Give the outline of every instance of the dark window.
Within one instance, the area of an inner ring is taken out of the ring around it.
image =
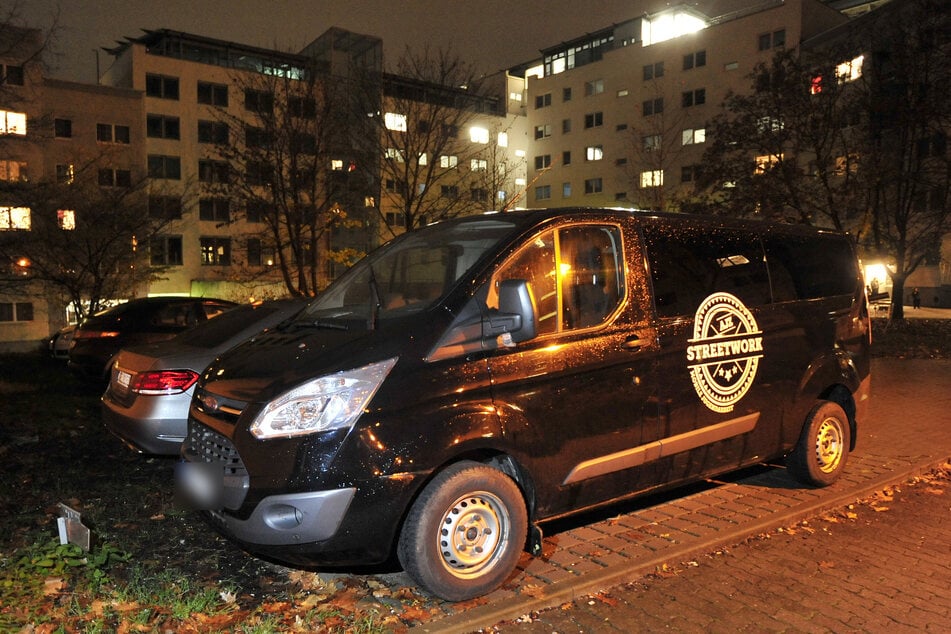
[[[245,89],[245,109],[258,113],[273,113],[274,99],[273,93],[251,89]]]
[[[584,186],[585,194],[595,194],[603,192],[603,183],[601,178],[593,178],[591,179],[586,179],[584,182]]]
[[[15,66],[9,65],[4,67],[5,72],[3,82],[8,85],[16,85],[20,86],[24,85],[24,70],[22,66]]]
[[[179,100],[179,82],[178,78],[152,74],[146,74],[146,95],[150,97],[154,97],[173,100]]]
[[[183,257],[182,240],[181,236],[159,236],[151,240],[150,245],[150,260],[151,264],[156,266],[177,265],[183,265]]]
[[[153,138],[180,139],[180,121],[178,117],[150,114],[147,117],[147,136]]]
[[[766,51],[774,48],[783,47],[785,44],[785,29],[781,29],[773,32],[759,35],[758,40],[758,49],[761,51]]]
[[[536,170],[540,170],[549,167],[551,164],[551,155],[540,155],[536,156],[534,162]]]
[[[57,118],[54,121],[54,136],[58,138],[70,138],[73,136],[71,119]]]
[[[224,107],[228,107],[228,86],[199,81],[197,85],[197,99],[198,103]]]
[[[651,100],[647,100],[642,103],[643,116],[648,116],[662,113],[664,108],[664,102],[662,97]]]
[[[683,69],[686,70],[705,66],[706,62],[706,51],[700,51],[688,54],[683,57]]]
[[[252,126],[245,126],[245,143],[248,148],[254,148],[261,149],[269,147],[271,144],[271,134],[264,129]]]
[[[198,142],[225,146],[229,145],[229,131],[227,123],[212,121],[198,120]]]
[[[547,93],[542,95],[537,95],[535,99],[535,109],[546,107],[551,105],[552,101],[551,97],[551,93]]]
[[[563,101],[570,101],[572,97],[572,90],[570,87],[566,87],[564,88],[563,89]]]
[[[563,165],[567,165],[566,166],[571,164],[571,152],[569,151],[564,151],[562,157],[562,161]]]
[[[309,119],[316,119],[316,103],[314,99],[301,97],[289,97],[287,106],[289,114],[294,117]]]
[[[656,63],[643,66],[643,80],[646,81],[663,77],[664,73],[664,66],[663,62],[656,62]]]
[[[832,235],[813,236],[766,235],[763,241],[776,301],[817,298],[838,295],[846,295],[854,293],[858,283],[858,272],[852,250],[846,238]]]
[[[220,197],[204,197],[199,200],[199,216],[200,220],[216,221],[221,222],[230,222],[230,203],[229,199]]]
[[[698,180],[700,173],[700,166],[696,165],[686,165],[682,167],[682,175],[681,182],[692,182]]]
[[[181,170],[180,157],[174,156],[148,155],[148,173],[151,178],[157,178],[177,180],[181,180]]]
[[[150,217],[158,219],[179,219],[182,215],[182,207],[181,198],[173,196],[150,195],[148,204]]]
[[[198,169],[199,182],[224,184],[230,182],[230,173],[229,164],[223,161],[207,160],[199,160]]]
[[[98,185],[106,187],[131,187],[131,171],[126,169],[102,168],[98,170]]]
[[[654,288],[656,308],[660,317],[693,316],[704,299],[716,292],[727,292],[739,298],[748,307],[762,306],[770,302],[770,285],[758,237],[730,229],[719,228],[705,223],[698,225],[653,222],[644,226],[644,231]]]
[[[248,184],[255,186],[268,186],[272,184],[273,180],[273,167],[269,164],[263,162],[253,161],[249,161],[245,167],[245,177]]]
[[[122,125],[104,124],[97,124],[97,141],[107,143],[130,144],[130,127]]]
[[[596,112],[594,113],[590,113],[585,115],[585,122],[584,126],[586,129],[596,127],[603,125],[603,112]]]
[[[27,321],[34,321],[34,310],[32,302],[0,302],[0,322]]]
[[[263,222],[267,215],[270,208],[266,202],[259,200],[252,200],[247,203],[246,216],[246,220],[249,222]]]
[[[705,89],[698,89],[691,91],[682,92],[682,107],[690,107],[696,105],[701,105],[705,103]]]

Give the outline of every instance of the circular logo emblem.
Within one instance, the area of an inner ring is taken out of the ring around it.
[[[752,314],[738,298],[728,293],[719,292],[709,296],[701,304],[696,313],[692,340],[688,340],[687,361],[693,385],[704,404],[710,409],[717,412],[730,412],[749,389],[756,375],[759,359],[763,356],[762,335]]]

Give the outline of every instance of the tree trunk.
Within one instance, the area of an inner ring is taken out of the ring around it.
[[[892,284],[891,307],[889,314],[889,320],[899,320],[904,319],[903,304],[904,306],[904,292],[905,276],[892,276]]]

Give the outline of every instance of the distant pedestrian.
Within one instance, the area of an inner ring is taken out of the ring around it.
[[[873,298],[878,295],[880,284],[878,278],[872,278],[870,286],[871,290],[871,294]]]
[[[913,306],[914,309],[920,309],[921,305],[920,293],[918,287],[915,287],[912,292]]]

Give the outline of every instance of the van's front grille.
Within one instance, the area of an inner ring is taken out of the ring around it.
[[[247,470],[237,450],[228,438],[194,420],[189,420],[188,435],[185,442],[187,458],[193,462],[223,464],[225,476],[247,476]]]

